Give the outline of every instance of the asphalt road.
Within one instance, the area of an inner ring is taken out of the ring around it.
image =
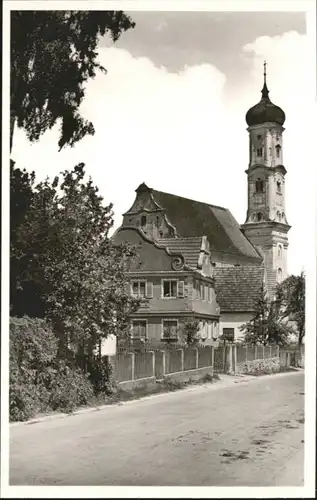
[[[304,376],[302,372],[260,377],[247,382],[206,385],[107,408],[103,410],[33,424],[13,426],[10,430],[10,485],[164,486],[303,486],[304,463]]]

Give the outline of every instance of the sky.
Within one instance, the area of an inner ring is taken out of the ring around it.
[[[313,179],[311,175],[313,165],[309,145],[313,143],[312,81],[310,75],[311,62],[308,57],[305,14],[297,12],[128,12],[136,23],[136,27],[121,36],[115,45],[107,38],[102,39],[99,48],[99,62],[108,69],[107,75],[101,73],[87,85],[86,95],[80,110],[81,114],[94,123],[96,134],[85,138],[73,148],[67,148],[58,153],[58,131],[56,127],[42,136],[39,142],[30,144],[22,130],[15,130],[12,156],[18,167],[35,170],[38,181],[83,162],[107,203],[113,202],[115,228],[121,224],[122,214],[129,209],[135,199],[135,190],[143,181],[152,188],[228,208],[241,225],[245,222],[247,203],[248,134],[245,116],[248,109],[260,100],[263,81],[263,61],[267,60],[267,80],[271,100],[285,111],[286,117],[284,137],[284,164],[287,170],[286,183],[286,215],[291,228],[289,235],[288,274],[299,274],[305,266],[307,251],[307,225],[311,212],[310,198],[315,196]]]

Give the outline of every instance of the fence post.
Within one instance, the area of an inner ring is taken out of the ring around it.
[[[248,359],[248,348],[249,347],[245,346],[245,360],[247,363]]]
[[[214,366],[214,351],[215,349],[213,345],[211,348],[211,360],[212,372],[213,374]]]
[[[135,353],[133,352],[130,353],[131,357],[131,378],[132,382],[134,380],[135,372]]]
[[[280,353],[279,350],[280,352],[279,347],[279,345],[277,345],[276,348],[276,357],[279,357]]]
[[[229,372],[232,373],[233,371],[233,347],[234,346],[230,345],[229,352]]]
[[[148,351],[152,356],[152,367],[153,377],[155,377],[155,352],[153,351]]]
[[[254,359],[257,360],[258,359],[257,356],[257,345],[255,345]]]
[[[237,346],[235,345],[231,346],[233,347],[233,369],[234,373],[236,372],[237,358]]]
[[[160,351],[162,352],[162,371],[163,379],[166,374],[166,355],[165,350]]]
[[[181,352],[181,370],[183,373],[184,369],[184,349],[179,349]]]
[[[222,348],[223,350],[223,372],[226,373],[227,369],[227,346],[225,341],[224,344]]]
[[[272,347],[270,344],[269,348],[270,346],[270,358],[272,358]]]
[[[199,365],[199,351],[197,347],[196,349],[196,369],[198,369]]]

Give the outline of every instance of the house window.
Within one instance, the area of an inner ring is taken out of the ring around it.
[[[205,300],[205,291],[204,286],[201,282],[200,287],[200,298],[201,300]]]
[[[141,225],[143,228],[146,224],[147,220],[145,215],[142,215],[141,218]]]
[[[232,342],[234,341],[234,328],[223,328],[223,336],[224,340]]]
[[[280,245],[278,245],[278,257],[281,257],[282,251],[282,246]]]
[[[210,285],[208,288],[208,302],[210,302],[211,304],[212,300],[212,288]]]
[[[276,148],[276,157],[279,158],[280,158],[280,153],[281,147],[280,145],[276,145],[275,150]]]
[[[132,328],[131,335],[133,339],[136,339],[147,338],[147,324],[146,320],[133,320],[132,323]]]
[[[255,184],[255,188],[257,193],[264,192],[264,184],[263,180],[259,179],[257,179]]]
[[[212,338],[212,324],[209,320],[208,322],[207,329],[207,338],[210,339]]]
[[[178,321],[176,320],[168,319],[162,321],[162,338],[165,339],[172,339],[177,340],[178,336]]]
[[[263,149],[261,148],[257,148],[256,153],[257,157],[262,157],[263,151]]]
[[[164,280],[163,283],[163,297],[166,298],[176,298],[177,296],[177,280]]]
[[[200,336],[202,340],[205,340],[207,337],[207,324],[205,320],[202,320],[200,323]]]
[[[136,297],[139,297],[144,298],[146,293],[146,283],[145,281],[141,281],[137,280],[139,281],[133,281],[132,284],[132,295]]]
[[[277,192],[280,193],[281,193],[281,182],[279,181],[277,181]]]

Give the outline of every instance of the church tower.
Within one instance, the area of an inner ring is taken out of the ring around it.
[[[288,239],[287,234],[290,228],[287,221],[285,207],[285,182],[286,170],[283,164],[283,138],[285,114],[281,108],[273,104],[269,97],[269,92],[266,82],[266,63],[264,63],[264,84],[261,92],[262,98],[259,103],[249,109],[246,115],[247,129],[249,133],[249,165],[246,171],[248,182],[248,205],[246,221],[241,227],[245,235],[258,250],[263,257],[266,271],[266,280],[269,296],[273,298],[276,285],[287,277],[287,257]]]

